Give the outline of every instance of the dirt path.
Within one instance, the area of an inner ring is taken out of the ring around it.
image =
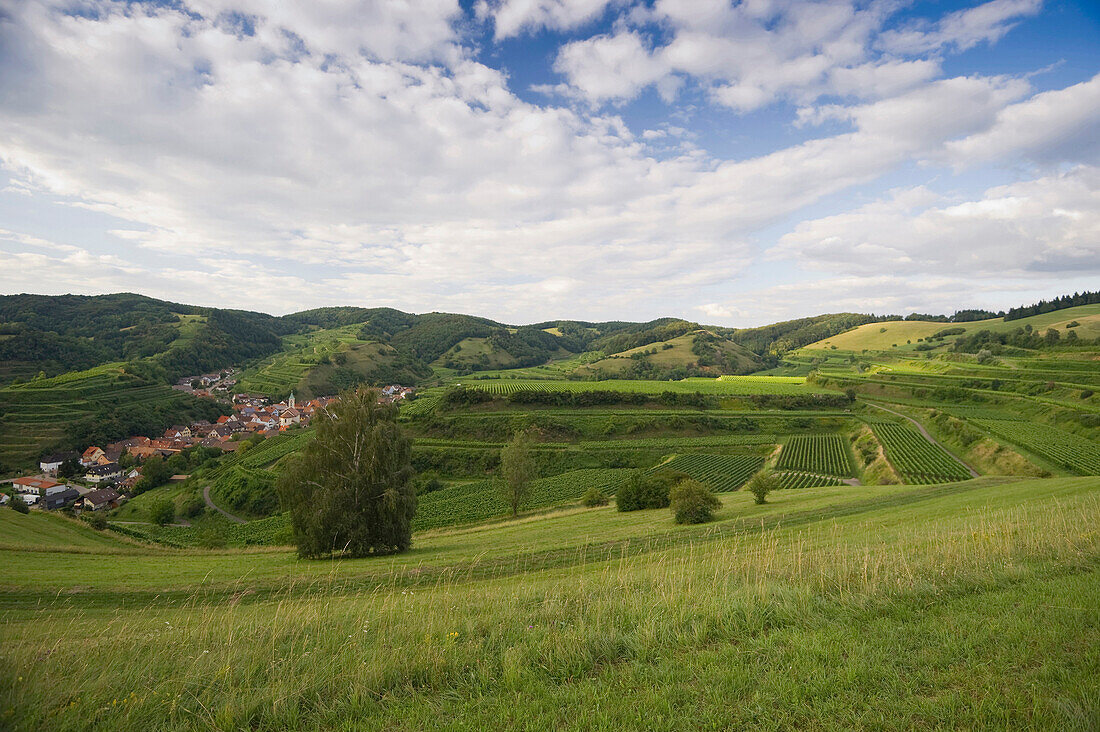
[[[247,522],[245,520],[230,513],[215,505],[212,501],[210,495],[211,486],[208,485],[203,488],[203,495],[206,505],[224,516],[232,522],[242,524]]]
[[[864,402],[870,406],[890,413],[903,418],[914,425],[927,440],[940,447],[951,457],[957,462],[968,470],[972,477],[977,478],[981,475],[972,467],[954,455],[951,451],[933,437],[921,423],[914,419],[906,415],[875,403]]]

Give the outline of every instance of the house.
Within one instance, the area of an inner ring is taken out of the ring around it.
[[[167,429],[164,434],[164,438],[168,440],[185,440],[191,438],[191,431],[189,427],[181,425],[176,425]]]
[[[63,489],[64,485],[60,483],[44,477],[23,477],[12,480],[13,489],[18,493],[24,495],[36,495],[34,496],[47,495],[52,489]]]
[[[44,473],[53,475],[56,474],[61,465],[70,460],[80,460],[80,453],[69,451],[48,455],[42,458],[39,463],[40,470]]]
[[[72,504],[80,498],[80,494],[74,489],[70,487],[65,487],[64,489],[44,496],[44,508],[51,510],[56,510]]]
[[[87,493],[82,500],[82,505],[85,510],[97,511],[106,508],[114,508],[118,506],[121,495],[115,490],[108,488],[104,488]]]
[[[299,412],[292,407],[284,411],[279,416],[279,423],[280,427],[288,427],[301,422],[301,418]]]
[[[86,449],[81,457],[80,462],[83,466],[88,467],[97,464],[98,459],[106,453],[100,448],[95,446],[91,446]]]
[[[93,483],[114,482],[118,480],[122,477],[123,471],[117,463],[108,463],[108,464],[92,466],[85,475],[85,479],[89,482]]]

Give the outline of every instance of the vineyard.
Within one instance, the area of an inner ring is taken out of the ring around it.
[[[822,474],[847,477],[852,475],[854,469],[846,443],[840,435],[830,434],[792,436],[783,447],[776,467],[785,470],[807,471]]]
[[[1066,469],[1085,475],[1100,475],[1100,448],[1095,441],[1046,425],[1037,424],[1033,422],[1011,420],[977,419],[975,423],[1002,438],[1018,445]]]
[[[480,521],[507,514],[509,508],[501,493],[497,482],[490,480],[481,480],[456,485],[420,496],[412,528],[418,531]],[[627,469],[583,469],[566,472],[559,475],[534,481],[528,498],[524,503],[525,510],[540,508],[577,500],[591,487],[595,486],[607,494],[613,494],[631,470]]]
[[[915,429],[893,423],[881,423],[873,425],[873,429],[883,446],[887,457],[908,484],[926,484],[964,480],[971,477],[968,470],[941,447],[929,441]]]
[[[799,489],[815,487],[821,487],[838,486],[843,484],[842,480],[834,477],[807,473],[786,472],[776,474],[779,481],[779,487],[783,489]]]
[[[756,456],[736,455],[686,454],[677,456],[657,466],[653,470],[670,470],[683,473],[709,486],[716,492],[725,492],[738,490],[753,474],[760,470],[764,462],[763,458]]]
[[[491,393],[506,395],[521,391],[575,392],[596,391],[616,391],[629,393],[658,394],[665,392],[684,393],[699,393],[715,396],[790,395],[803,395],[826,392],[821,389],[808,384],[801,377],[738,377],[725,376],[714,379],[704,378],[688,378],[677,381],[619,380],[587,381],[516,380],[509,379],[491,380],[468,380],[458,384]]]

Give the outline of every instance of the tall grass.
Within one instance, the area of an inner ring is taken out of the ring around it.
[[[496,726],[608,728],[631,723],[690,728],[720,719],[736,726],[935,726],[1085,726],[1096,720],[1098,649],[1096,565],[1100,557],[1100,493],[1084,491],[1072,496],[944,515],[932,507],[901,507],[880,515],[773,527],[677,545],[657,553],[579,556],[569,565],[478,581],[476,571],[441,573],[424,585],[357,583],[338,569],[257,599],[245,574],[232,594],[196,586],[183,602],[152,600],[100,610],[71,593],[35,608],[5,613],[0,654],[0,725],[16,729],[331,729]],[[1036,614],[1021,626],[1014,610],[996,611],[1002,601]],[[951,703],[942,708],[923,698],[933,690]],[[1004,637],[987,637],[982,628],[1007,627]],[[958,663],[972,666],[971,680],[960,680]],[[833,668],[845,646],[856,657]],[[928,666],[900,674],[916,660],[915,653]],[[975,682],[989,704],[972,698]],[[926,645],[914,649],[906,628]],[[882,695],[870,717],[865,703]],[[1033,647],[1016,648],[1022,633]],[[944,611],[937,624],[923,618]],[[823,692],[841,695],[830,704]]]

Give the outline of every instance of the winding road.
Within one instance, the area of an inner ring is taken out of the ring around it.
[[[942,449],[957,462],[969,471],[972,477],[977,478],[981,475],[972,467],[957,457],[945,446],[933,437],[921,423],[914,419],[906,415],[875,403],[864,401],[867,405],[890,413],[900,417],[912,423],[920,432],[925,438]]]
[[[203,497],[205,502],[208,507],[216,511],[224,516],[233,523],[246,523],[245,520],[230,513],[224,510],[213,503],[210,496],[211,485],[206,485],[203,489]]]

